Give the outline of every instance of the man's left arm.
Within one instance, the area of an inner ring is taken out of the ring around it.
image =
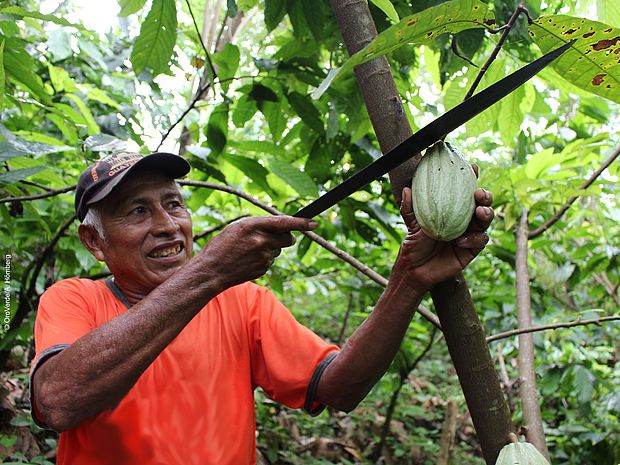
[[[448,242],[435,241],[425,234],[415,220],[412,206],[410,189],[404,188],[401,214],[408,228],[407,234],[393,268],[389,283],[370,315],[348,340],[337,357],[325,370],[320,380],[316,391],[315,400],[336,409],[349,412],[354,409],[387,370],[398,350],[413,316],[424,294],[436,284],[446,280],[465,268],[485,246],[488,240],[486,230],[493,218],[492,195],[483,189],[476,190],[475,195],[477,206],[471,223],[465,234],[459,238]]]

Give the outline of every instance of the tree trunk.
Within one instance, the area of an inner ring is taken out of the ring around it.
[[[443,327],[443,332],[465,396],[486,462],[490,465],[494,464],[500,450],[508,441],[508,434],[515,430],[485,338],[484,330],[477,314],[463,276],[459,274],[455,278],[436,286],[431,293],[438,314]],[[386,58],[382,57],[356,67],[355,73],[382,151],[386,152],[408,137],[412,133]],[[366,0],[330,0],[343,38],[350,54],[357,52],[371,41],[377,34]],[[409,184],[414,169],[421,155],[417,154],[413,159],[389,173],[395,201],[400,204],[402,188]]]
[[[532,333],[525,333],[518,336],[519,345],[518,360],[519,376],[520,380],[519,390],[522,406],[526,440],[531,443],[549,460],[549,455],[546,443],[537,392],[535,368],[534,342]],[[523,209],[516,232],[516,283],[518,328],[532,327],[531,308],[531,302],[528,265],[528,215],[527,210]]]

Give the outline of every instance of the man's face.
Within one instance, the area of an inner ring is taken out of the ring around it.
[[[114,276],[116,282],[125,293],[138,296],[147,294],[168,278],[192,258],[192,228],[191,217],[185,207],[183,199],[174,181],[158,173],[150,171],[139,171],[124,181],[102,202],[99,208],[106,241],[99,241],[103,259]]]

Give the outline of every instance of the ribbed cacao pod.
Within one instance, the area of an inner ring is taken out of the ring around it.
[[[546,459],[531,443],[523,442],[516,443],[511,443],[503,447],[500,452],[495,465],[549,465],[549,463]]]
[[[422,229],[430,236],[438,240],[447,241],[457,238],[463,234],[471,220],[475,207],[474,193],[477,181],[476,176],[471,166],[459,152],[451,144],[438,141],[428,149],[415,170],[412,181],[412,195],[413,209],[417,220]]]

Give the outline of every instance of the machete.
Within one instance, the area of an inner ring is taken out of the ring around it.
[[[312,218],[318,215],[376,179],[395,168],[477,115],[512,92],[527,81],[571,47],[575,40],[573,40],[551,51],[529,64],[521,68],[466,100],[442,115],[376,160],[359,171],[294,214],[297,217]]]

